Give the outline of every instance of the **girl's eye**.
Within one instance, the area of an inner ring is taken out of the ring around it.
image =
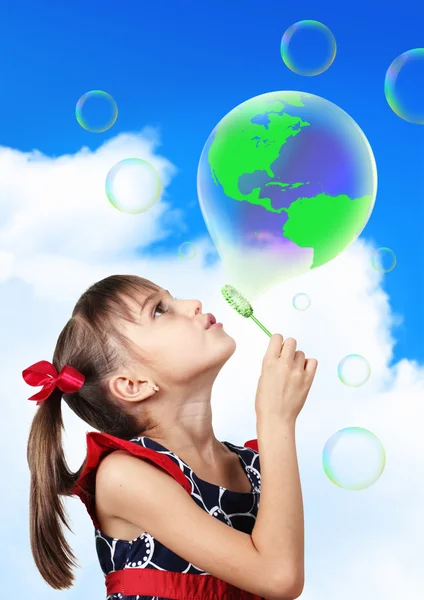
[[[161,300],[156,306],[153,313],[154,318],[157,311],[161,311],[162,313],[163,314],[169,311],[167,306],[165,310],[165,308]]]

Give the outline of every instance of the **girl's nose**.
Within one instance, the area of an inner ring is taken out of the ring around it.
[[[202,312],[202,303],[198,300],[183,300],[177,299],[177,304],[176,306],[180,308],[180,310],[186,314],[193,315],[194,310],[194,316]]]
[[[202,312],[202,304],[199,300],[195,300],[193,301],[195,309],[195,313],[196,315],[201,312]]]

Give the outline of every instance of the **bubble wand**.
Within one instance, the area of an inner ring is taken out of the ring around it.
[[[246,318],[250,318],[270,337],[272,337],[272,334],[254,317],[253,313],[253,309],[251,305],[244,297],[244,296],[233,287],[229,285],[224,285],[221,291],[224,297],[229,304],[241,315]]]

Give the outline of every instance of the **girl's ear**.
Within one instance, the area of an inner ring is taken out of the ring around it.
[[[120,400],[131,402],[137,402],[151,397],[158,390],[154,382],[146,378],[140,379],[128,373],[123,375],[117,375],[112,377],[109,382],[109,388],[114,397]]]

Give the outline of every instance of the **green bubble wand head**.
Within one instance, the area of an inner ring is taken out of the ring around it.
[[[253,309],[250,303],[245,299],[243,295],[238,292],[235,288],[229,285],[224,285],[221,291],[224,297],[231,306],[241,315],[246,318],[250,318],[270,337],[272,337],[272,334],[254,317],[253,313]]]

